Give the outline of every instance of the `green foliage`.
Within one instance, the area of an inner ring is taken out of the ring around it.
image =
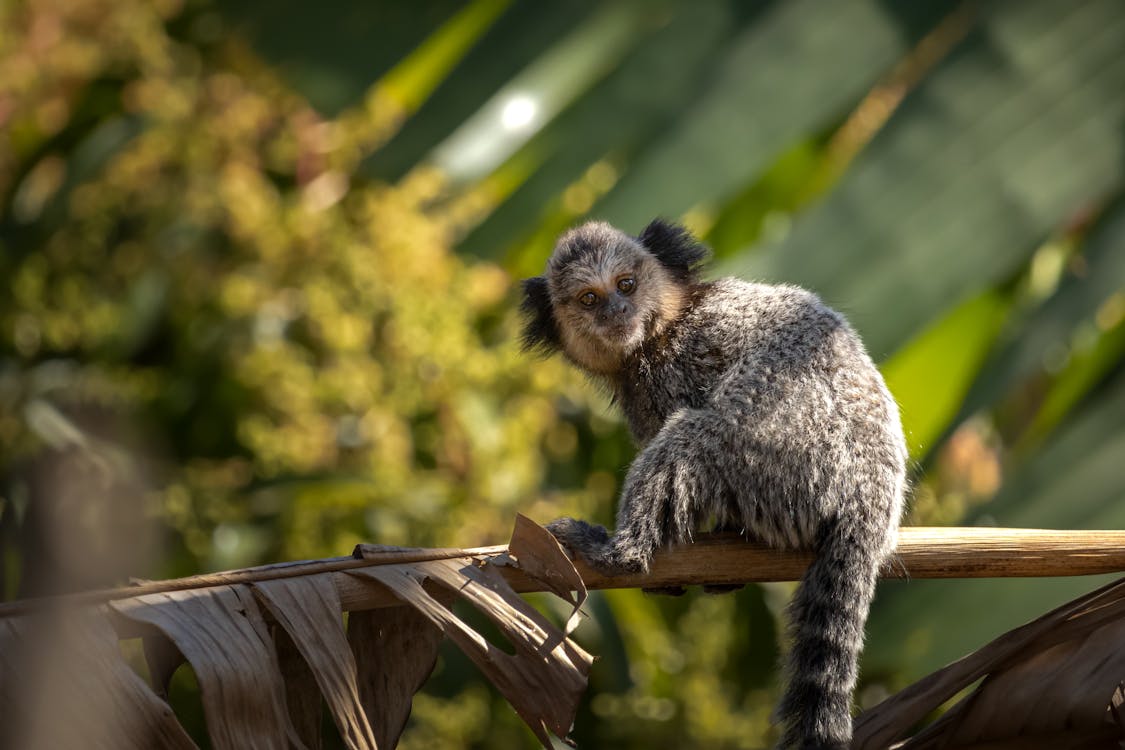
[[[917,468],[913,521],[1096,528],[1121,524],[1125,356],[1125,223],[1123,215],[1125,14],[1113,1],[905,4],[657,0],[432,2],[262,6],[231,0],[29,0],[0,7],[0,558],[3,595],[348,552],[356,541],[433,546],[489,544],[505,539],[516,510],[542,521],[569,513],[611,522],[614,495],[633,450],[606,398],[557,360],[539,361],[518,352],[515,279],[539,271],[556,232],[590,214],[633,228],[657,213],[681,218],[709,239],[725,271],[808,285],[851,316],[899,398]],[[593,595],[579,637],[600,659],[574,736],[591,747],[767,747],[785,586],[761,586],[727,597],[649,598],[634,590]],[[887,584],[873,613],[861,702],[876,697],[1095,583],[1081,580]],[[451,650],[417,702],[404,747],[531,747],[534,739]],[[180,675],[172,695],[192,714],[194,684]]]

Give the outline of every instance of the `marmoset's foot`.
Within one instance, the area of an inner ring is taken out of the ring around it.
[[[653,595],[661,595],[678,597],[684,595],[686,592],[686,588],[682,586],[669,586],[665,587],[657,587],[643,588],[641,589],[643,593]]]

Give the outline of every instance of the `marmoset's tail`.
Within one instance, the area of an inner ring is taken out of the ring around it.
[[[819,531],[816,547],[816,557],[804,575],[789,608],[791,647],[787,662],[788,682],[777,711],[784,732],[778,746],[786,750],[810,750],[814,748],[848,748],[852,737],[851,708],[852,693],[856,683],[859,655],[862,649],[865,625],[886,543],[884,530],[872,534],[873,529],[863,525],[871,519],[853,518],[849,514],[826,523]]]

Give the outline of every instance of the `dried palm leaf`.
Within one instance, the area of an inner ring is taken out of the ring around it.
[[[188,750],[196,747],[166,705],[122,659],[116,634],[106,619],[95,612],[79,612],[67,609],[52,609],[32,615],[0,621],[0,746],[33,750],[55,748],[114,748],[144,750],[151,748]]]
[[[411,607],[394,607],[382,609],[351,612],[348,623],[348,639],[356,659],[361,703],[372,725],[379,748],[395,747],[410,715],[412,697],[421,687],[433,670],[444,633],[423,614]],[[451,604],[453,597],[442,601],[443,606]]]
[[[1064,605],[1031,622],[1006,633],[975,652],[926,677],[862,714],[855,723],[854,748],[885,748],[904,737],[928,715],[959,692],[981,679],[979,686],[927,728],[895,747],[904,750],[935,750],[939,748],[1086,748],[1115,747],[1125,736],[1119,717],[1121,683],[1125,680],[1125,578]]]
[[[499,570],[516,569],[581,606],[586,590],[572,564],[548,532],[520,516],[510,546],[487,550],[399,550],[361,546],[353,559],[276,566],[215,576],[194,587],[176,583],[164,591],[104,596],[109,601],[58,610],[41,603],[0,617],[0,745],[22,747],[195,748],[165,701],[170,676],[185,659],[198,679],[211,744],[216,748],[319,748],[322,698],[347,747],[362,750],[394,747],[406,723],[412,697],[432,670],[443,633],[465,652],[500,690],[545,746],[551,747],[550,733],[567,736],[593,658],[515,593]],[[380,588],[385,593],[368,599],[393,600],[397,606],[352,612],[345,632],[339,588],[342,576],[353,586]],[[516,651],[511,655],[471,628],[452,611],[451,603],[459,597],[490,619]],[[122,659],[118,639],[143,635],[151,687]]]

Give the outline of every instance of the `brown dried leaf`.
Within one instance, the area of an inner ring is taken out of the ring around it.
[[[1086,636],[1052,646],[995,672],[967,699],[949,711],[942,734],[951,748],[1016,737],[1057,737],[1066,734],[1077,736],[1098,736],[1107,730],[1114,691],[1125,672],[1125,654],[1120,647],[1125,641],[1125,620],[1102,626]]]
[[[199,682],[212,745],[217,748],[320,747],[320,696],[324,696],[349,748],[392,748],[409,718],[411,698],[432,670],[441,636],[445,632],[483,669],[545,745],[569,731],[593,659],[512,590],[496,565],[518,565],[520,586],[538,579],[575,606],[567,628],[572,627],[587,592],[576,570],[549,533],[520,516],[510,546],[459,550],[365,550],[384,564],[350,574],[405,602],[403,606],[351,615],[348,635],[344,633],[338,587],[342,560],[331,560],[328,572],[305,573],[310,563],[285,564],[242,573],[278,573],[289,576],[234,584],[231,572],[176,582],[161,592],[135,593],[113,600],[106,611],[85,610],[85,618],[66,619],[78,648],[62,648],[48,627],[33,628],[57,665],[42,674],[59,674],[45,695],[66,695],[54,682],[82,687],[75,694],[99,696],[86,702],[88,721],[59,722],[38,741],[40,726],[2,722],[4,746],[194,747],[167,707],[122,661],[108,615],[122,633],[142,634],[153,690],[166,694],[170,677],[185,659],[192,664]],[[29,705],[41,663],[23,655],[28,623],[52,623],[48,617],[13,614],[0,620],[0,708]],[[514,648],[514,655],[490,643],[451,612],[450,604],[460,595],[494,622]],[[68,678],[74,664],[83,665],[81,679]],[[258,599],[277,625],[267,625]],[[136,714],[125,724],[110,718]],[[122,700],[139,705],[123,712]],[[39,716],[55,716],[54,704]]]
[[[489,678],[546,747],[552,746],[547,731],[564,738],[571,727],[579,699],[584,691],[592,657],[576,645],[510,588],[493,566],[478,567],[471,558],[434,561],[407,566],[382,566],[351,572],[354,576],[371,578],[384,584],[398,597],[418,610],[444,631]],[[509,654],[489,642],[458,618],[425,590],[420,582],[425,578],[432,579],[464,598],[493,621],[515,648],[515,655]]]
[[[377,610],[354,611],[349,614],[347,636],[356,659],[360,699],[369,719],[379,748],[392,748],[396,746],[411,712],[412,698],[433,671],[443,634],[425,615],[407,605]]]
[[[168,691],[171,679],[176,670],[186,661],[183,655],[171,640],[160,634],[144,635],[142,639],[144,653],[149,672],[150,685],[159,697],[166,701],[168,697]]]
[[[102,615],[92,612],[67,611],[44,615],[0,620],[0,716],[7,717],[0,725],[0,746],[39,749],[70,747],[151,750],[195,750],[195,745],[167,706],[122,659],[116,634]]]
[[[536,695],[519,695],[520,702],[511,701],[519,713],[522,701],[525,721],[528,711],[559,737],[565,737],[573,722],[578,702],[586,688],[589,668],[594,658],[568,638],[538,611],[512,590],[496,568],[488,564],[459,566],[451,559],[424,564],[428,574],[465,598],[497,625],[516,649],[516,656],[512,661],[512,668]],[[475,585],[465,585],[464,578],[470,579]]]
[[[321,692],[312,670],[289,635],[283,627],[273,626],[271,630],[280,668],[285,684],[285,699],[290,719],[297,735],[310,750],[318,750],[322,747],[321,728],[322,704]]]
[[[283,681],[267,627],[249,589],[244,586],[223,586],[146,595],[111,603],[112,607],[126,618],[155,626],[171,639],[192,665],[199,682],[210,737],[214,748],[236,750],[249,747],[287,750],[289,741],[303,747],[291,726],[286,712]]]
[[[923,718],[965,687],[986,676],[980,687],[939,719],[901,746],[905,750],[942,747],[955,747],[1020,736],[1051,738],[1052,747],[1063,747],[1060,733],[1069,732],[1078,743],[1103,739],[1112,696],[1125,671],[1125,651],[1119,645],[1125,641],[1125,579],[1121,579],[1060,607],[1000,637],[975,652],[922,679],[856,718],[854,748],[884,748],[905,735]]]
[[[356,665],[343,628],[340,600],[330,577],[321,575],[260,582],[253,585],[271,613],[289,635],[310,668],[347,746],[356,750],[374,750],[376,743],[360,702],[356,678]]]
[[[518,514],[509,546],[509,553],[517,562],[522,571],[548,586],[550,590],[573,605],[572,613],[568,619],[564,631],[567,636],[577,627],[581,608],[587,598],[588,594],[584,581],[556,539],[551,533],[522,514]],[[572,590],[576,596],[571,596]]]

